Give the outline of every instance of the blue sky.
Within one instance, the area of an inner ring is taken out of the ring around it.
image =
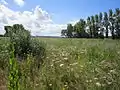
[[[72,22],[72,24],[79,20],[81,18],[85,19],[89,16],[97,14],[99,14],[99,12],[108,12],[109,8],[110,9],[120,8],[120,0],[0,0],[0,34],[3,33],[1,34],[5,33],[4,30],[4,26],[7,25],[19,24],[23,24],[26,29],[30,30],[32,35],[52,36],[59,36],[61,35],[61,31],[62,29],[66,29],[67,25],[67,24]]]
[[[90,16],[96,14],[100,12],[108,11],[110,9],[120,8],[120,0],[23,0],[25,1],[25,5],[22,7],[20,7],[14,4],[13,1],[14,0],[6,0],[9,4],[10,2],[10,8],[12,8],[14,10],[18,10],[22,11],[27,10],[32,10],[30,9],[35,8],[36,5],[40,5],[40,7],[48,12],[51,16],[53,21],[57,23],[62,24],[67,23],[69,21],[73,20],[77,20],[81,18],[87,18],[85,17]]]

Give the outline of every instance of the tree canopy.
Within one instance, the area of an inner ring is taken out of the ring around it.
[[[112,39],[120,38],[120,10],[118,7],[117,9],[116,7],[115,12],[111,9],[107,12],[109,13],[105,12],[104,13],[100,12],[100,13],[93,16],[93,15],[88,17],[87,20],[81,19],[74,25],[70,24],[67,25],[67,29],[62,30],[61,32],[62,36],[63,36],[70,38],[74,38],[72,37],[79,38],[107,38],[112,37]]]

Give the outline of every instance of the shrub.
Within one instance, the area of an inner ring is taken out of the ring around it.
[[[8,51],[9,47],[9,43],[7,38],[3,38],[1,39],[0,40],[0,69],[5,70],[8,65],[9,53],[9,49]]]
[[[5,30],[6,30],[5,36],[9,36],[10,38],[10,40],[14,45],[15,52],[14,50],[15,57],[17,57],[17,59],[22,60],[27,59],[27,55],[30,54],[32,54],[35,58],[36,56],[37,61],[39,58],[39,62],[45,55],[45,48],[43,44],[44,43],[41,43],[37,41],[36,40],[31,38],[30,32],[23,27],[23,25],[16,24],[12,26],[5,26]]]
[[[45,59],[46,54],[45,51],[46,53],[45,47],[45,43],[43,42],[38,41],[40,40],[35,39],[31,39],[30,48],[30,52],[35,59],[37,61],[35,61],[39,69],[41,62],[42,64],[44,57]]]

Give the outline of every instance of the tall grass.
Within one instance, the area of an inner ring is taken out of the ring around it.
[[[18,65],[14,66],[15,67],[19,66],[18,71],[21,74],[16,74],[21,77],[20,78],[20,89],[23,90],[120,90],[120,41],[118,40],[98,40],[90,39],[92,40],[84,39],[56,39],[50,38],[52,39],[46,38],[38,38],[35,40],[39,41],[37,42],[42,41],[46,43],[46,58],[44,58],[43,62],[40,67],[39,70],[36,63],[36,58],[30,55],[29,54],[27,59],[21,62],[18,62]]]

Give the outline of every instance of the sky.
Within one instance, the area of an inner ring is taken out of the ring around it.
[[[99,14],[99,12],[106,12],[110,9],[120,8],[120,0],[0,0],[0,33],[5,33],[4,30],[4,26],[7,25],[19,24],[23,24],[26,29],[30,30],[32,35],[46,36],[60,36],[60,34],[61,30],[66,28],[68,23],[72,23],[73,24],[79,20],[81,18],[85,19],[89,16],[97,14]]]

